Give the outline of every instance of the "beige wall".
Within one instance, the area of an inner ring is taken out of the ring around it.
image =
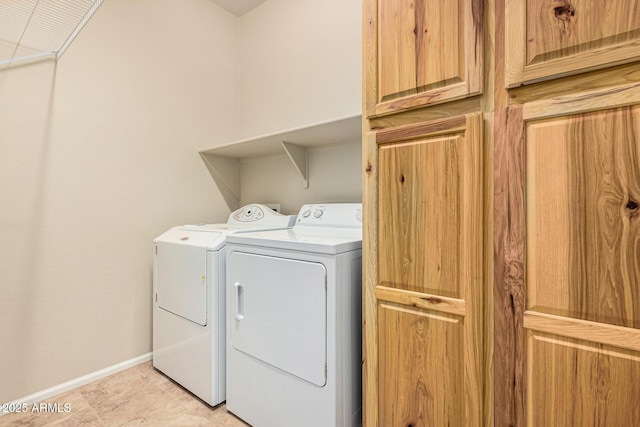
[[[242,17],[239,22],[238,41],[239,82],[238,93],[239,100],[238,131],[241,138],[250,138],[361,114],[361,0],[268,0]],[[352,141],[342,145],[309,149],[309,189],[304,189],[299,176],[285,155],[244,161],[241,166],[241,205],[253,202],[271,202],[280,203],[284,212],[296,213],[304,203],[361,202],[361,141]]]
[[[151,351],[152,238],[175,224],[225,221],[228,211],[196,151],[202,148],[236,139],[237,95],[236,18],[207,0],[107,0],[58,63],[46,62],[0,70],[0,367],[0,404]]]
[[[360,0],[269,0],[239,19],[206,0],[107,0],[57,65],[49,61],[0,70],[0,367],[0,403],[7,402],[151,351],[152,239],[173,225],[198,222],[225,222],[228,210],[197,152],[220,144],[360,113]],[[360,142],[353,142],[309,150],[309,189],[305,189],[285,155],[246,161],[241,166],[242,204],[253,202],[279,202],[287,212],[296,212],[303,203],[360,201]]]
[[[344,143],[312,148],[308,150],[308,170],[309,188],[305,189],[302,179],[287,156],[283,155],[248,160],[241,162],[241,180],[242,196],[240,204],[255,203],[280,203],[283,213],[297,213],[303,204],[312,203],[359,203],[362,199],[361,172],[361,141],[357,140]]]
[[[360,114],[361,110],[361,26],[362,0],[268,0],[242,17],[239,23],[238,39],[239,51],[239,136],[244,139]]]

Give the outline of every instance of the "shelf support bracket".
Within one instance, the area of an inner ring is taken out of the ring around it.
[[[220,190],[222,195],[231,211],[234,211],[239,208],[240,194],[240,162],[237,158],[226,157],[204,153],[199,153],[214,180]]]
[[[281,144],[284,150],[303,180],[305,189],[309,188],[308,175],[308,156],[306,148],[289,142],[281,141]]]

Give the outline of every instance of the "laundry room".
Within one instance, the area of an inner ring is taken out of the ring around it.
[[[0,0],[0,426],[26,425],[308,427],[409,427],[640,426],[640,17],[636,1],[609,0]]]
[[[225,223],[230,213],[250,203],[266,203],[287,214],[296,214],[305,203],[361,203],[361,1],[258,0],[245,2],[202,0],[104,0],[59,58],[33,55],[32,43],[46,44],[49,33],[38,29],[62,26],[77,13],[72,1],[51,1],[5,2],[0,7],[0,222],[0,365],[4,368],[0,384],[0,403],[43,401],[129,368],[151,363],[152,337],[153,239],[177,224]],[[73,399],[70,413],[51,415],[82,417],[84,405]],[[121,421],[142,413],[132,405],[113,417]],[[217,147],[238,146],[241,154],[216,152]],[[223,181],[219,181],[218,153],[228,161],[221,166]],[[280,144],[291,143],[298,162]],[[14,415],[0,415],[0,426]]]

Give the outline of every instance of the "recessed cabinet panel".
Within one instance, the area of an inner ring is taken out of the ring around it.
[[[465,266],[473,261],[467,257],[472,253],[479,228],[476,206],[480,196],[478,142],[467,139],[464,132],[456,132],[447,135],[428,137],[381,146],[379,151],[378,264],[380,284],[394,288],[464,299]]]
[[[458,298],[461,294],[459,274],[461,237],[461,207],[463,185],[460,174],[464,157],[464,138],[459,136],[428,139],[382,147],[379,154],[380,179],[379,196],[379,279],[388,286]]]
[[[465,422],[467,418],[464,392],[463,335],[463,324],[460,319],[417,312],[384,304],[379,307],[379,341],[385,344],[379,349],[379,426],[455,426],[476,425]]]
[[[640,394],[640,353],[541,333],[528,333],[529,376],[527,405],[528,409],[527,426],[635,426],[640,422],[640,405],[638,401]]]
[[[531,426],[627,426],[640,424],[640,406],[636,397],[640,392],[640,111],[640,94],[637,83],[562,95],[509,107],[506,134],[497,146],[496,213],[504,249],[495,265],[498,281],[494,291],[496,306],[494,323],[495,405],[496,425]]]
[[[638,3],[626,0],[610,0],[606,1],[578,0],[567,1],[549,0],[506,0],[506,24],[507,86],[512,87],[520,84],[538,81],[577,73],[636,60],[640,58],[640,16],[637,12]]]
[[[365,0],[365,46],[368,62],[365,66],[367,83],[366,100],[368,116],[382,115],[426,105],[440,103],[480,93],[481,88],[483,14],[480,0],[456,0],[445,2],[438,0],[417,0],[413,1],[395,0]]]
[[[640,329],[640,147],[636,135],[640,135],[640,108],[628,107],[529,122],[526,126],[527,194],[527,309],[562,316]]]
[[[419,0],[415,2],[408,2],[401,0],[379,2],[379,67],[380,99],[384,101],[443,86],[445,82],[458,83],[463,80],[463,59],[459,53],[464,51],[462,2],[443,2],[439,0]]]
[[[366,192],[369,200],[376,200],[377,212],[368,212],[363,233],[367,246],[363,248],[369,264],[365,271],[364,302],[364,425],[371,426],[480,426],[483,419],[484,361],[483,320],[484,307],[483,272],[483,123],[481,113],[381,130],[366,141]]]

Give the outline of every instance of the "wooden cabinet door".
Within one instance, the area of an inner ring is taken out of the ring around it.
[[[602,91],[588,92],[512,107],[510,114],[513,132],[498,145],[496,188],[496,230],[504,230],[503,249],[497,263],[495,336],[496,342],[496,426],[640,426],[640,94],[633,84]]]
[[[590,0],[505,0],[506,6],[506,83],[508,87],[569,75],[633,61],[640,59],[640,15],[638,11],[639,4],[635,1],[621,0],[594,1]]]
[[[364,384],[364,425],[369,427],[420,426],[478,426],[482,423],[483,357],[483,242],[482,114],[476,114],[434,122],[422,123],[389,129],[373,133],[365,147],[364,248],[365,254],[364,315],[365,319]]]
[[[482,0],[365,0],[364,34],[366,95],[366,116],[371,117],[448,101],[480,93],[482,88],[482,53],[483,13]]]

